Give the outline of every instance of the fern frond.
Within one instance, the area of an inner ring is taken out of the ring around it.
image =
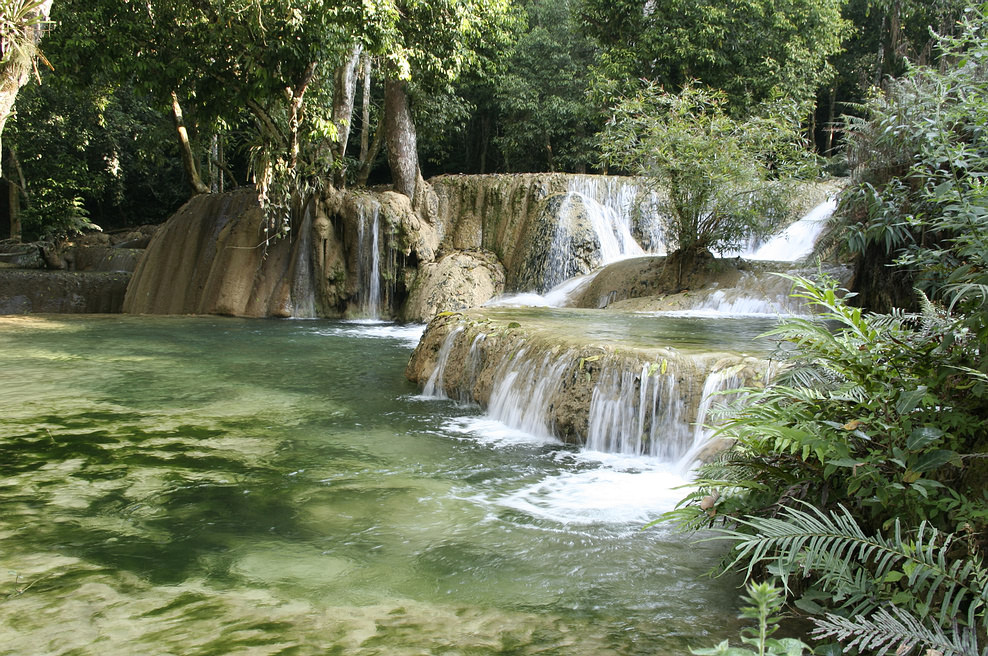
[[[840,642],[847,648],[857,648],[861,650],[874,650],[877,656],[881,656],[894,647],[897,656],[908,654],[917,646],[939,653],[943,656],[988,656],[988,647],[979,653],[977,632],[954,625],[949,635],[940,625],[927,626],[913,614],[894,606],[888,606],[889,610],[881,608],[869,617],[858,615],[852,619],[828,613],[824,618],[812,618],[816,627],[812,632],[813,636],[820,639],[832,638]]]
[[[846,568],[835,563],[850,563],[868,574],[862,581],[885,581],[889,576],[904,577],[917,602],[927,608],[933,620],[941,627],[949,626],[961,612],[968,626],[980,625],[987,627],[985,609],[988,604],[988,571],[975,559],[953,559],[948,555],[954,538],[942,535],[924,521],[911,540],[904,536],[897,520],[892,538],[866,535],[846,508],[829,515],[805,503],[806,511],[791,507],[783,510],[778,517],[762,518],[749,517],[737,520],[754,533],[722,529],[721,533],[736,541],[734,566],[746,561],[748,577],[759,562],[772,566],[780,572],[785,585],[787,575],[801,570],[803,576],[816,575],[823,590],[834,592],[853,590],[846,603],[858,604],[857,612],[872,612],[883,601],[870,595],[870,589],[852,585]]]

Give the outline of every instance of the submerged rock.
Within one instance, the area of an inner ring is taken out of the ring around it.
[[[0,270],[0,314],[65,313],[121,313],[124,297],[131,274],[127,272],[80,272],[25,270]]]

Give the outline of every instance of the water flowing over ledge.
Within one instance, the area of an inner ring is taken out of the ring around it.
[[[581,445],[588,450],[656,458],[686,469],[697,459],[710,455],[709,432],[705,427],[712,419],[712,406],[728,400],[723,391],[762,383],[770,367],[760,346],[749,339],[770,324],[762,322],[748,328],[747,341],[741,335],[731,352],[702,342],[689,327],[679,328],[684,334],[646,345],[647,336],[636,336],[632,329],[623,337],[612,332],[606,340],[601,337],[613,329],[614,315],[600,324],[598,336],[584,323],[593,311],[557,311],[555,319],[502,311],[470,312],[441,316],[431,322],[410,361],[405,375],[424,386],[424,395],[480,404],[490,417],[529,434]],[[570,324],[574,334],[570,335],[560,326]]]

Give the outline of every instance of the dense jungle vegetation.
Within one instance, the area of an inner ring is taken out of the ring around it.
[[[106,229],[160,221],[191,195],[256,184],[275,230],[290,226],[301,202],[318,189],[388,182],[413,198],[423,174],[532,171],[638,173],[668,191],[669,239],[680,250],[717,248],[763,230],[784,194],[778,184],[820,170],[850,176],[828,244],[831,252],[858,261],[857,296],[846,295],[829,280],[793,279],[795,287],[830,323],[792,320],[778,327],[780,374],[767,386],[751,390],[720,429],[736,446],[701,471],[701,487],[674,515],[689,528],[712,527],[735,545],[728,565],[747,572],[756,630],[742,638],[748,647],[721,646],[696,653],[805,653],[811,646],[771,637],[782,605],[814,620],[814,653],[987,654],[988,549],[988,268],[988,22],[984,8],[950,0],[369,0],[358,5],[340,0],[5,0],[0,4],[3,81],[0,121],[7,230],[24,238],[59,237],[96,223]]]

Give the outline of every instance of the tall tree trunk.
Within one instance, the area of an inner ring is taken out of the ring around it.
[[[385,82],[385,134],[389,165],[391,170],[394,190],[405,195],[414,200],[418,175],[417,140],[407,90],[407,82],[388,78]]]
[[[361,45],[354,45],[347,60],[334,71],[333,120],[338,132],[337,140],[333,147],[334,158],[337,166],[334,175],[334,184],[338,187],[344,187],[346,171],[345,164],[345,156],[352,125],[352,119],[355,100],[358,65],[362,49]]]
[[[17,242],[21,241],[22,233],[21,212],[22,204],[21,199],[23,195],[24,206],[30,207],[30,199],[28,195],[26,179],[15,150],[8,145],[9,161],[17,175],[18,182],[14,182],[8,175],[10,235],[10,239]]]
[[[362,102],[361,125],[360,150],[359,161],[362,168],[367,159],[370,149],[370,127],[371,85],[372,61],[369,55],[364,55],[362,62],[362,67],[361,71],[362,79]]]
[[[179,139],[184,169],[187,175],[190,188],[194,195],[209,193],[210,189],[203,182],[198,169],[192,149],[182,110],[176,92],[171,91],[173,119]]]
[[[828,115],[826,133],[826,143],[824,151],[824,155],[828,157],[832,156],[834,152],[834,140],[835,134],[838,129],[836,115],[836,86],[832,85],[829,90]]]
[[[28,13],[20,29],[0,41],[0,54],[4,60],[0,67],[0,138],[7,120],[13,112],[13,107],[18,91],[28,80],[34,67],[35,58],[38,54],[37,48],[50,15],[53,0],[44,0],[32,11]],[[2,152],[2,142],[0,142],[0,152]]]
[[[289,159],[288,166],[290,170],[295,171],[300,151],[300,139],[299,132],[304,95],[315,76],[317,64],[316,62],[310,62],[305,69],[299,82],[294,88],[290,87],[285,87],[285,94],[289,104]]]
[[[368,148],[366,155],[361,159],[360,166],[355,182],[357,186],[366,186],[368,180],[374,163],[381,149],[383,140],[382,136],[384,132],[382,117],[379,121],[372,140]]]

